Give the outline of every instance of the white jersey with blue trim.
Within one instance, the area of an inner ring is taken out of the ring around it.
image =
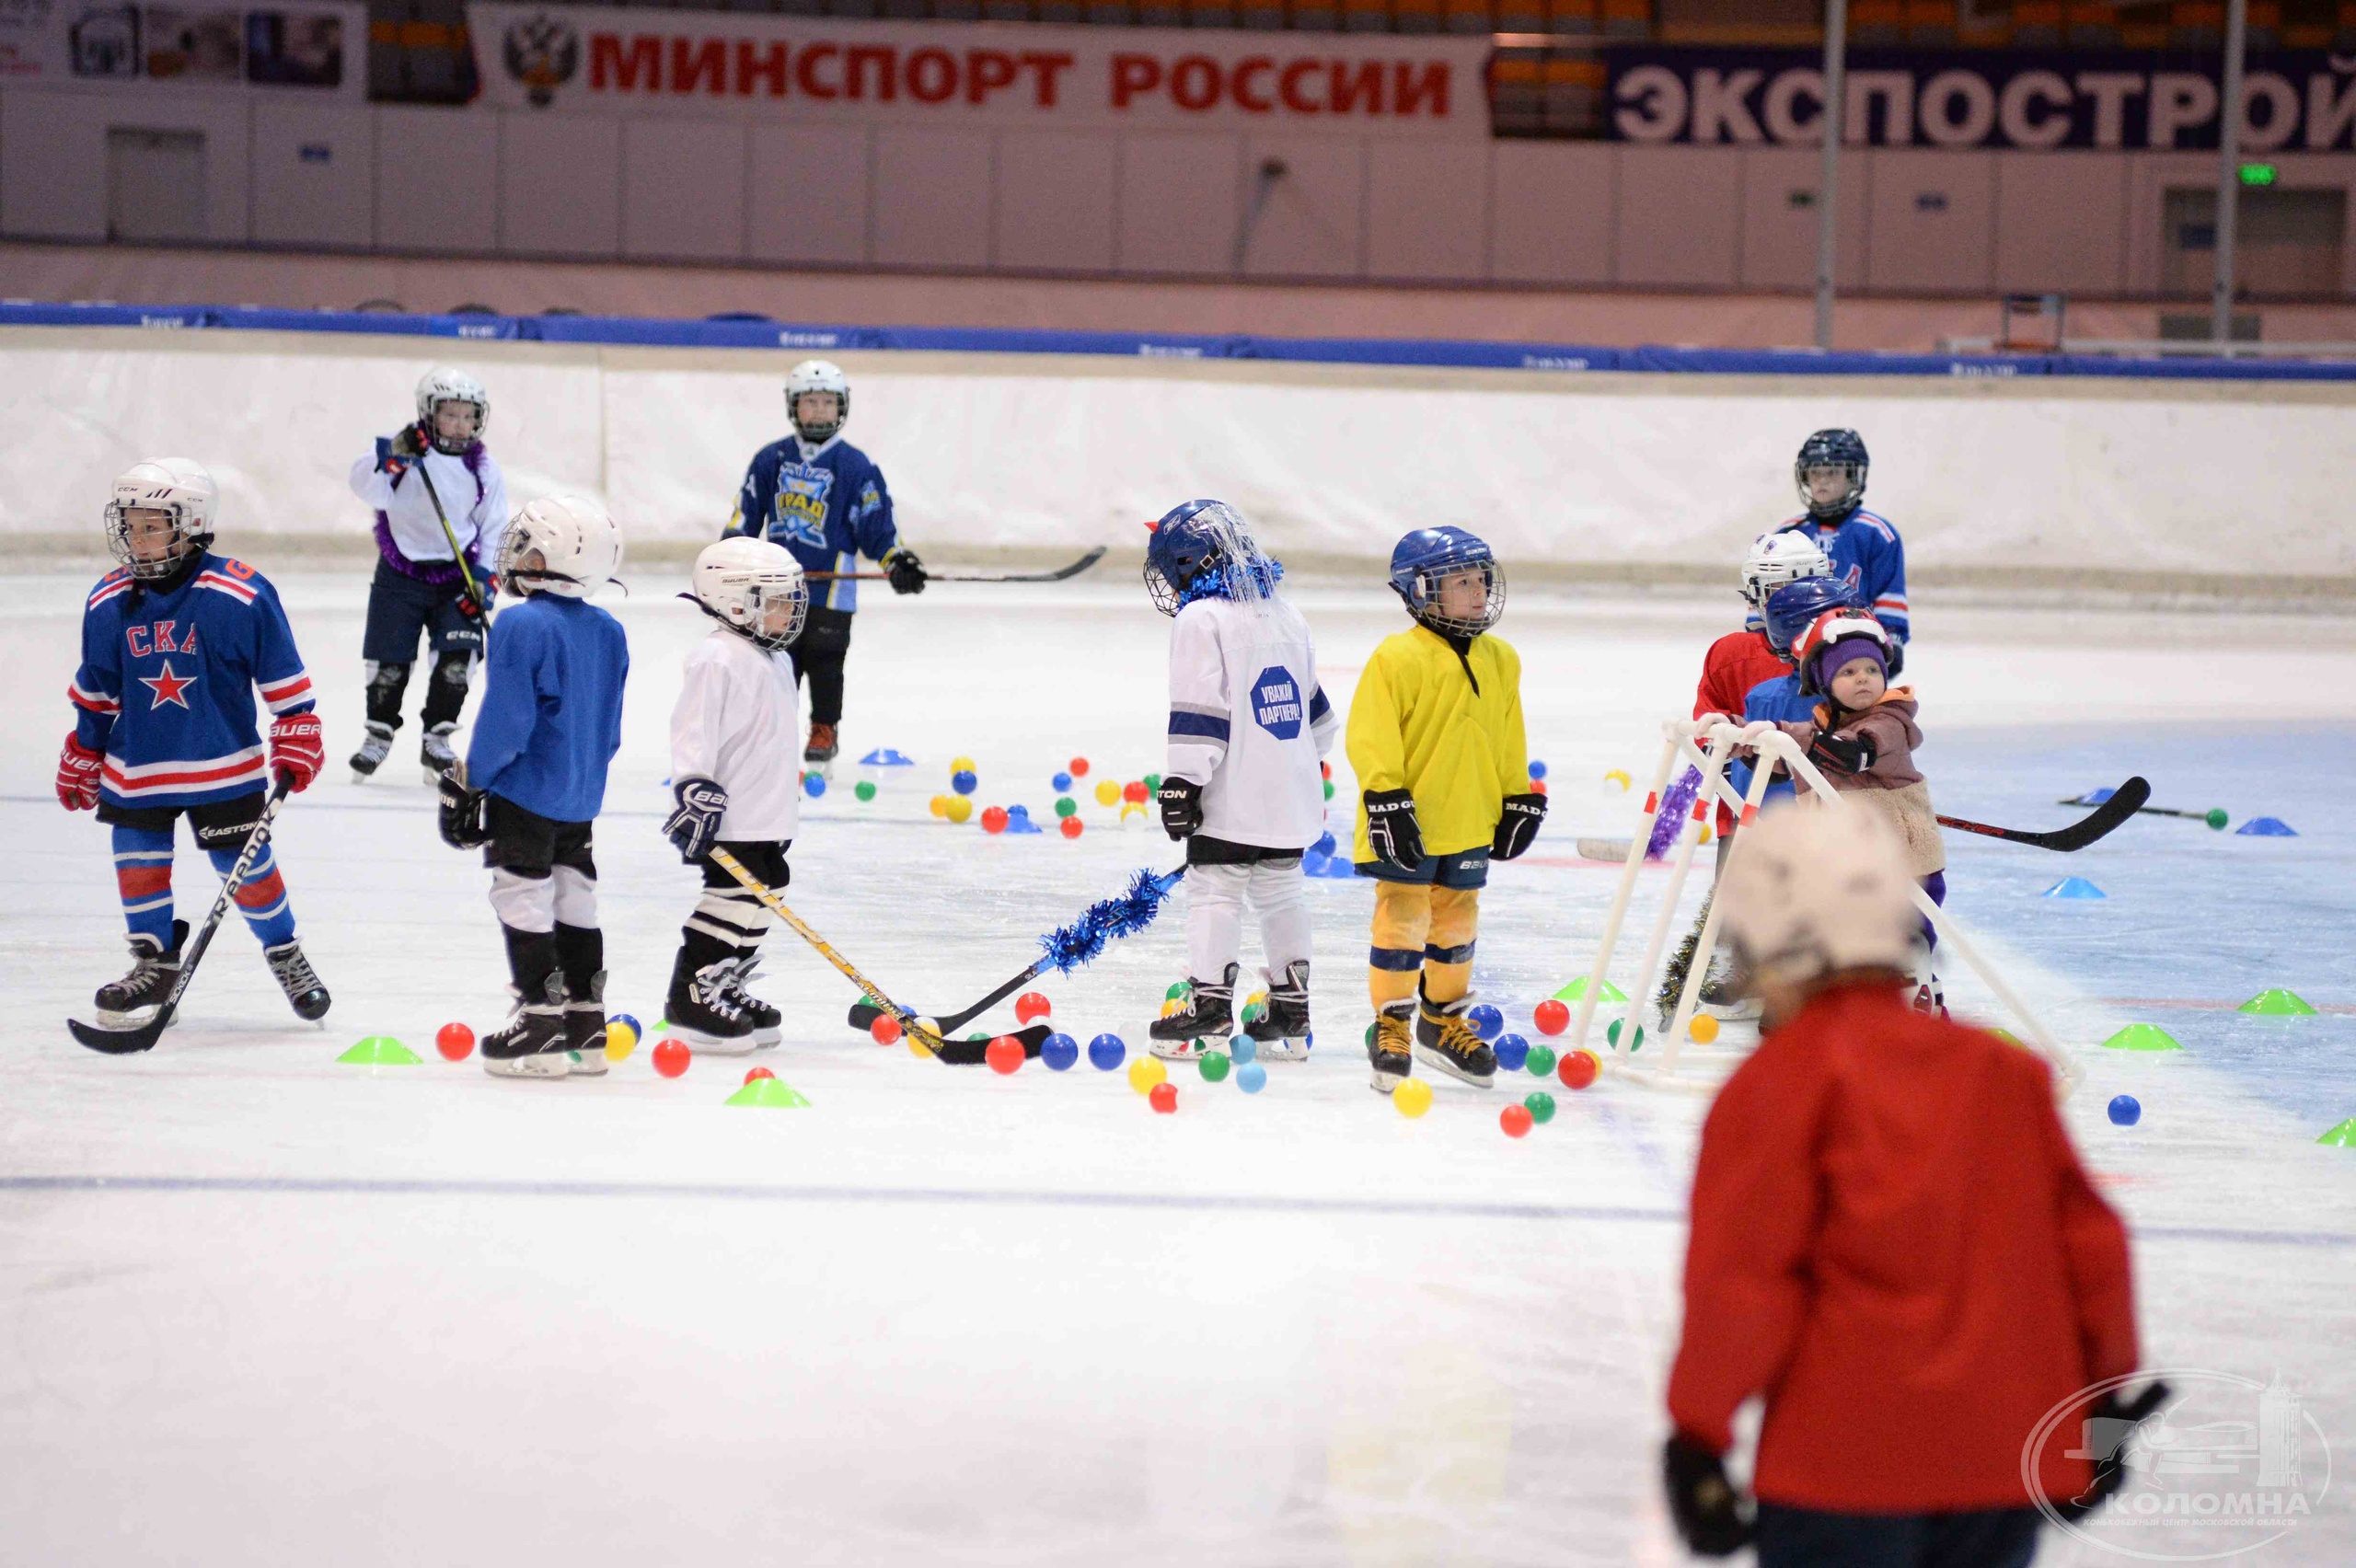
[[[1339,722],[1317,679],[1312,642],[1304,619],[1292,606],[1275,597],[1244,605],[1221,598],[1206,598],[1183,605],[1173,621],[1170,662],[1171,707],[1166,773],[1204,785],[1202,836],[1232,843],[1274,849],[1306,849],[1323,833],[1323,791],[1320,760],[1330,748]]]

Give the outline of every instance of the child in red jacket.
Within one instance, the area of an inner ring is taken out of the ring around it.
[[[2125,1230],[2077,1164],[2040,1059],[1990,1034],[1911,1010],[1904,991],[1913,919],[1903,853],[1877,817],[1779,805],[1748,828],[1720,891],[1741,980],[1763,1003],[1761,1044],[1720,1091],[1703,1129],[1692,1200],[1683,1332],[1667,1397],[1674,1429],[1664,1457],[1672,1512],[1689,1546],[1714,1556],[1736,1551],[1752,1533],[1721,1465],[1735,1409],[1756,1394],[1766,1399],[1754,1479],[1760,1567],[1952,1563],[2016,1568],[2033,1556],[2040,1515],[2023,1474],[2023,1449],[2044,1414],[2096,1382],[2133,1371],[2137,1351]],[[2103,1476],[2056,1448],[2038,1463],[2038,1491],[2055,1504],[2108,1494],[2123,1475],[2115,1455]]]

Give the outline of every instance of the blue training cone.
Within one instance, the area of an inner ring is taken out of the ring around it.
[[[2081,877],[2073,876],[2064,879],[2045,890],[2041,897],[2078,900],[2104,900],[2108,896],[2098,886]]]
[[[2279,819],[2271,816],[2260,816],[2249,820],[2235,832],[2239,836],[2299,836],[2298,832]]]
[[[892,748],[879,748],[871,752],[860,759],[859,767],[904,767],[914,766],[912,759]]]

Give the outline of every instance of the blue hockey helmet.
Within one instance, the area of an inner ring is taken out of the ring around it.
[[[1151,601],[1161,613],[1173,617],[1189,599],[1211,594],[1235,599],[1260,599],[1271,593],[1279,570],[1262,551],[1248,523],[1232,507],[1217,500],[1198,499],[1178,504],[1148,527],[1150,533],[1143,577]]]
[[[1418,622],[1445,636],[1477,637],[1491,628],[1501,617],[1506,594],[1504,572],[1486,542],[1468,531],[1452,525],[1414,530],[1394,546],[1388,580]],[[1484,607],[1475,615],[1449,615],[1441,605],[1442,581],[1469,572],[1479,572],[1485,588]]]
[[[1816,431],[1803,444],[1795,463],[1794,475],[1800,500],[1811,517],[1829,522],[1843,518],[1860,503],[1865,490],[1869,463],[1865,444],[1854,430],[1834,428]],[[1838,499],[1821,502],[1813,495],[1808,479],[1809,471],[1820,468],[1834,468],[1845,471],[1848,484]]]
[[[1859,607],[1845,582],[1826,575],[1797,580],[1769,592],[1761,611],[1769,646],[1780,658],[1792,659],[1794,640],[1827,610]]]

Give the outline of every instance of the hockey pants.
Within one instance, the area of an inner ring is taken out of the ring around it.
[[[442,723],[456,723],[469,689],[471,654],[455,651],[440,654],[432,672],[420,721],[430,731]],[[412,668],[410,663],[371,661],[364,664],[366,718],[396,731],[402,725],[401,709]]]
[[[1257,913],[1268,974],[1281,980],[1293,962],[1311,959],[1311,926],[1300,859],[1293,857],[1246,863],[1192,864],[1187,870],[1189,974],[1217,984],[1229,965],[1241,963],[1244,909],[1247,903]]]
[[[806,678],[810,694],[809,721],[816,724],[838,725],[841,720],[844,698],[844,668],[851,636],[854,614],[812,605],[803,630],[789,651],[798,684]]]
[[[549,976],[560,972],[569,996],[589,997],[593,979],[604,967],[602,931],[598,926],[596,870],[592,852],[592,824],[549,820],[493,793],[486,805],[491,837],[485,849],[485,863],[493,871],[490,900],[503,929],[514,984],[525,999],[536,1001],[543,996]]]
[[[1434,1002],[1452,1001],[1467,994],[1475,944],[1479,890],[1378,880],[1369,958],[1369,995],[1375,1008],[1415,995],[1420,974],[1425,996]]]
[[[715,861],[708,859],[702,863],[704,890],[682,929],[682,950],[697,972],[722,960],[750,958],[757,951],[773,918],[759,898]],[[791,873],[786,856],[791,841],[722,841],[716,847],[729,851],[749,873],[775,894],[789,886]]]

